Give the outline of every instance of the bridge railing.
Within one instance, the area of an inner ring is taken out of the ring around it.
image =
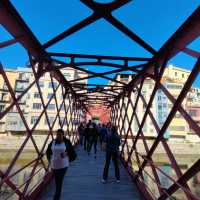
[[[0,89],[6,99],[6,103],[2,100],[4,107],[1,111],[0,115],[1,125],[1,143],[0,150],[1,154],[0,169],[0,200],[23,199],[35,199],[40,192],[52,177],[46,157],[45,153],[49,143],[55,136],[57,129],[62,128],[67,136],[74,145],[78,142],[77,125],[84,119],[84,114],[81,109],[80,104],[75,98],[69,88],[60,81],[53,72],[47,70],[40,73],[39,70],[42,64],[38,62],[34,62],[30,56],[30,66],[25,69],[19,71],[15,70],[8,70],[1,65],[0,66],[0,74],[1,82]],[[21,83],[20,92],[19,89],[19,83]]]
[[[199,91],[199,77],[200,64],[199,53],[195,50],[190,48],[197,40],[199,33],[192,34],[200,24],[192,21],[192,17],[199,15],[200,11],[199,9],[175,34],[166,44],[157,56],[152,64],[153,72],[149,73],[147,68],[143,73],[136,75],[126,88],[125,87],[121,95],[113,104],[111,110],[111,122],[118,127],[118,131],[122,138],[121,157],[123,163],[146,199],[157,199],[161,200],[168,199],[200,199],[200,154],[199,150],[200,144],[200,131],[199,116],[200,104]],[[183,66],[188,58],[191,62],[187,64],[187,69],[183,69],[172,66],[171,63],[176,62]],[[193,23],[189,32],[183,31],[191,22]],[[185,36],[180,38],[181,32]],[[186,43],[186,36],[188,40]]]

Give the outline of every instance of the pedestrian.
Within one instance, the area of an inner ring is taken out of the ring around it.
[[[110,134],[107,135],[105,139],[106,147],[106,160],[103,173],[103,177],[102,182],[105,183],[106,183],[108,177],[108,173],[109,169],[110,161],[112,159],[114,165],[115,171],[115,175],[117,183],[121,182],[120,181],[120,175],[118,159],[118,155],[120,143],[120,138],[117,132],[117,128],[114,126],[112,126]]]
[[[90,141],[89,150],[88,149],[90,155],[90,153],[93,145],[94,147],[94,154],[95,154],[94,158],[96,159],[97,149],[97,145],[99,133],[98,130],[97,126],[94,122],[93,127],[91,131],[91,137]]]
[[[107,136],[108,132],[106,127],[105,124],[102,124],[102,127],[100,129],[100,134],[99,132],[100,138],[100,144],[102,150],[102,145],[105,137]]]
[[[110,134],[112,126],[110,122],[108,122],[106,126],[108,134],[109,132]]]
[[[81,147],[83,145],[84,131],[84,127],[83,123],[81,123],[78,128],[78,132],[80,140]]]
[[[87,151],[88,155],[90,155],[90,147],[92,139],[92,135],[94,123],[93,124],[91,120],[90,119],[88,123],[87,123],[84,135],[85,135],[84,149]]]
[[[54,200],[59,200],[61,196],[63,180],[66,172],[68,168],[70,162],[76,159],[76,154],[71,143],[69,139],[65,138],[64,133],[65,132],[61,129],[59,129],[57,130],[56,139],[51,141],[50,144],[49,144],[46,152],[47,158],[50,164],[50,166],[53,172],[55,180],[56,188],[54,196]]]

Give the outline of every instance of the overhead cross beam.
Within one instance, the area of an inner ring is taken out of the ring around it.
[[[70,66],[67,64],[61,61],[54,59],[53,58],[54,61],[64,66],[66,65],[68,67],[73,68],[77,70],[85,72],[89,74],[97,75],[98,74],[92,71],[81,68],[76,66],[70,65]],[[104,78],[102,79],[105,79],[118,83],[122,85],[126,85],[126,84],[120,81],[116,80],[113,78],[111,78],[103,75],[102,76],[99,72],[98,77]]]
[[[103,18],[114,26],[135,42],[137,43],[153,55],[156,54],[156,50],[155,50],[148,44],[142,39],[118,20],[110,13],[113,12],[108,10],[106,5],[104,4],[97,3],[91,0],[81,0],[81,2],[82,2],[94,11],[94,13],[100,13],[100,14]],[[122,0],[121,2],[123,2]]]
[[[100,76],[98,75],[102,76],[116,73],[122,72],[127,70],[127,68],[125,67],[121,67],[123,68],[109,71],[106,72],[100,73],[95,72],[95,74],[90,76],[77,79],[75,79],[68,82],[76,82],[82,80],[94,78]],[[133,68],[135,67],[131,68],[129,67],[128,69],[132,69],[130,70],[138,73],[141,71]]]
[[[14,43],[17,41],[32,55],[30,56],[34,56],[34,59],[38,61],[38,62],[48,60],[51,65],[52,61],[50,57],[42,46],[39,41],[32,32],[14,7],[8,0],[1,0],[0,3],[0,22],[9,33],[13,36],[13,40],[7,42],[6,46],[7,45]],[[60,71],[59,70],[54,68],[54,74],[57,79],[58,80],[62,81],[62,82],[66,88],[70,88],[71,91],[74,96],[76,96],[75,92],[71,86]],[[42,68],[40,68],[40,71],[42,71]],[[53,67],[52,65],[52,69],[53,71]],[[4,45],[6,44],[1,44]]]
[[[78,31],[88,25],[102,18],[102,14],[98,12],[94,12],[93,14],[76,24],[60,34],[55,37],[44,44],[43,45],[43,46],[45,49],[49,47],[63,39]],[[122,0],[116,0],[116,1],[112,3],[107,5],[106,7],[108,12],[110,12],[110,13],[115,10],[119,8],[127,3],[131,1],[132,0],[126,0],[120,1]]]
[[[76,59],[82,58],[89,59],[104,60],[102,59],[109,60],[126,61],[148,61],[152,58],[138,57],[134,57],[118,56],[111,56],[99,55],[83,54],[76,54],[64,53],[48,52],[49,57],[50,56],[61,57],[74,58],[74,59],[78,58]]]

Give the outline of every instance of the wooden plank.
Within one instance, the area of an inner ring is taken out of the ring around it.
[[[101,183],[102,175],[105,159],[105,153],[98,150],[97,154],[97,158],[95,159],[93,153],[89,157],[87,154],[80,146],[77,150],[78,155],[78,159],[70,165],[70,166],[64,180],[63,187],[62,196],[61,200],[94,200],[140,200],[139,194],[136,187],[132,182],[122,165],[120,165],[121,181],[120,183],[116,183],[114,172],[114,168],[112,162],[110,166],[108,182],[105,184]],[[42,195],[41,200],[52,200],[55,188],[54,180],[44,191]]]

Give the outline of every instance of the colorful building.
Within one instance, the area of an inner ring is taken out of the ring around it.
[[[19,102],[20,109],[21,109],[24,117],[29,127],[33,127],[35,123],[39,117],[43,109],[43,107],[38,89],[36,84],[34,84],[27,93],[23,96]],[[10,83],[13,88],[16,98],[35,80],[34,75],[31,68],[17,68],[19,69],[6,71],[8,75]],[[53,79],[53,83],[52,85],[50,74],[46,73],[40,78],[39,83],[42,92],[42,96],[45,106],[54,93],[52,88],[58,88],[56,93],[56,97],[58,106],[62,103],[63,99],[62,90],[61,86],[58,87],[59,84],[56,79]],[[11,131],[25,131],[26,129],[23,122],[21,117],[18,112],[15,106],[14,106],[1,122],[0,125],[0,132]],[[2,112],[12,101],[4,82],[3,79],[0,79],[0,95],[1,99],[0,106]],[[75,79],[80,74],[81,77],[87,76],[87,74],[76,70],[67,68],[60,70],[68,81]],[[51,125],[55,119],[56,103],[53,97],[50,103],[47,108],[47,112],[49,121]],[[43,114],[35,130],[40,131],[44,131],[49,130],[45,114]],[[66,116],[65,117],[64,104],[60,111],[60,122],[62,123]],[[58,118],[54,126],[54,130],[59,129],[59,120]],[[65,105],[68,106],[69,104],[69,99],[65,99]],[[81,83],[86,83],[87,79],[81,81]],[[65,119],[64,128],[67,126]],[[73,118],[72,121],[76,121]]]
[[[184,84],[187,80],[188,76],[190,75],[190,71],[182,68],[177,67],[173,65],[169,65],[165,70],[161,81],[164,86],[171,94],[174,98],[178,98]],[[177,112],[164,136],[166,139],[170,139],[172,141],[179,141],[200,142],[199,138],[189,126],[189,125],[182,115],[178,112]],[[153,113],[156,120],[160,128],[162,127],[173,105],[172,103],[160,88],[156,93],[154,100],[151,107],[151,112]],[[196,122],[200,125],[200,89],[192,87],[190,91],[185,99],[182,104],[182,106]],[[148,102],[155,84],[153,80],[147,77],[144,82],[141,92],[146,102]],[[148,116],[145,123],[143,128],[143,132],[146,137],[156,137],[157,134],[155,129],[149,116]],[[138,107],[137,105],[136,113],[138,117],[139,123],[141,123],[146,107],[144,103],[141,98],[139,98]],[[132,80],[133,74],[119,74],[114,78],[117,80],[126,83],[130,82]],[[134,117],[131,127],[134,134],[136,134],[138,130],[137,121]],[[134,103],[137,96],[137,92],[131,94],[131,99],[133,103]],[[129,119],[131,118],[132,112],[132,108],[129,106],[127,113]],[[109,82],[109,85],[120,86],[120,83],[113,82]],[[128,129],[128,122],[126,119],[124,125],[126,132]],[[125,105],[128,100],[125,96]],[[122,119],[125,115],[125,111],[122,115]],[[123,121],[119,121],[120,125],[122,125]]]

